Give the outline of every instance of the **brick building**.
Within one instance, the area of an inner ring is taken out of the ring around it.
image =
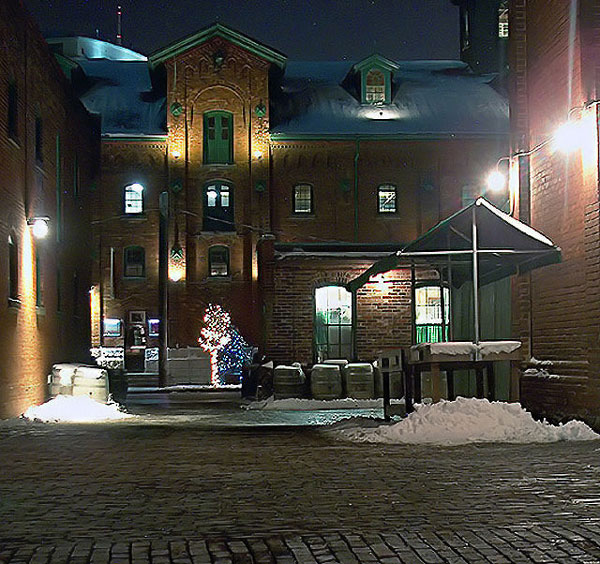
[[[600,304],[598,258],[599,241],[598,190],[598,67],[600,43],[600,3],[588,0],[514,0],[509,3],[511,83],[510,87],[512,148],[511,189],[517,217],[548,235],[563,250],[563,263],[534,272],[515,281],[513,311],[514,333],[522,337],[531,366],[547,372],[528,373],[523,381],[523,403],[539,414],[559,418],[578,416],[597,421],[600,396]],[[568,152],[559,150],[556,142],[564,138],[566,131]],[[568,126],[560,136],[553,137],[557,128],[568,121]]]
[[[278,362],[310,362],[332,355],[371,360],[380,348],[410,344],[413,320],[408,271],[395,271],[351,296],[342,286],[376,260],[411,240],[482,191],[485,173],[508,148],[508,103],[488,83],[490,79],[472,73],[463,61],[392,61],[375,53],[358,62],[292,62],[279,52],[218,23],[153,54],[148,60],[126,49],[85,38],[54,39],[50,42],[70,74],[88,110],[102,114],[102,178],[94,206],[93,345],[104,358],[124,356],[126,368],[139,371],[158,345],[162,297],[167,301],[167,338],[169,348],[196,346],[205,307],[213,301],[224,305],[247,342],[260,346]],[[165,226],[161,252],[161,215]],[[161,257],[169,262],[162,271]]]
[[[94,186],[99,164],[99,127],[75,96],[38,29],[19,0],[8,0],[0,3],[0,43],[2,50],[0,81],[0,192],[2,199],[0,210],[0,260],[2,265],[0,323],[2,339],[0,350],[0,417],[17,415],[30,405],[45,400],[46,378],[53,362],[89,360],[89,291],[91,266],[88,209],[89,193]],[[45,238],[36,238],[37,230],[49,222],[49,231]],[[34,227],[34,217],[48,220]]]

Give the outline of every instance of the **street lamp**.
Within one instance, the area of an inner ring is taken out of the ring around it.
[[[49,224],[50,218],[46,216],[38,216],[36,217],[32,217],[27,219],[27,224],[31,227],[33,235],[35,239],[44,239],[47,235],[49,231]]]

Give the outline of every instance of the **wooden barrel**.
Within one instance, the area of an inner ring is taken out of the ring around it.
[[[311,373],[311,392],[314,399],[321,400],[330,400],[342,397],[342,380],[339,366],[335,364],[317,364],[313,366]]]
[[[96,401],[101,402],[106,402],[108,399],[108,381],[106,377],[102,376],[99,378],[92,378],[77,376],[75,376],[73,382],[73,396],[87,396]]]
[[[371,399],[375,397],[374,381],[373,366],[368,363],[349,363],[343,370],[344,384],[346,395],[356,399]]]
[[[299,398],[304,396],[305,381],[305,377],[300,367],[280,365],[274,369],[273,382],[273,386],[275,399]]]

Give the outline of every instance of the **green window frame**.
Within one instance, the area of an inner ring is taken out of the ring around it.
[[[138,183],[133,183],[125,186],[124,193],[124,213],[127,215],[131,215],[142,214],[144,211],[144,199],[143,195],[144,191],[144,186]]]
[[[434,283],[420,285],[415,288],[415,311],[416,343],[433,342],[444,342],[449,340],[450,293],[449,287]],[[442,308],[445,314],[442,317]]]
[[[315,301],[314,336],[315,355],[317,363],[327,359],[345,359],[350,360],[353,356],[353,317],[354,313],[352,294],[344,287],[337,284],[316,287],[314,297]]]
[[[313,187],[309,184],[299,184],[293,187],[293,210],[294,214],[310,214],[314,213],[313,206]]]
[[[378,212],[381,214],[395,214],[397,211],[397,187],[391,184],[383,184],[378,187],[378,193],[377,198],[378,204]]]
[[[233,164],[233,114],[225,111],[213,111],[204,113],[204,164]]]

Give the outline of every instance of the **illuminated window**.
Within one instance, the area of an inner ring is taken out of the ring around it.
[[[365,101],[372,104],[385,103],[386,99],[385,77],[383,72],[376,69],[372,69],[366,74],[365,97]]]
[[[145,251],[143,247],[137,246],[132,246],[124,248],[124,278],[139,278],[145,276]]]
[[[234,219],[233,192],[233,187],[226,183],[217,181],[211,183],[204,188],[204,200],[203,231],[235,231]]]
[[[148,319],[148,335],[151,337],[159,337],[160,321],[161,320],[153,318],[155,319]]]
[[[139,214],[143,213],[143,194],[144,188],[141,184],[135,183],[126,186],[124,194],[124,208],[125,214]]]
[[[429,286],[423,286],[415,288],[416,338],[417,343],[428,342],[440,342],[448,340],[449,313],[450,311],[450,297],[448,288],[443,288],[443,306],[444,314],[442,318],[442,288],[438,285],[433,285]]]
[[[307,184],[302,184],[294,186],[293,199],[293,205],[294,213],[303,214],[308,214],[313,213],[313,199],[312,186]]]
[[[498,12],[499,19],[498,20],[498,34],[499,38],[508,38],[509,36],[508,8],[506,6],[504,2],[500,8]]]
[[[18,140],[18,93],[16,84],[13,82],[8,85],[8,104],[7,127],[8,136],[14,140]]]
[[[210,277],[229,276],[229,249],[225,246],[221,245],[210,247],[208,256],[209,264],[209,273]]]
[[[13,300],[18,300],[19,296],[18,277],[18,248],[15,236],[12,234],[8,236],[9,256],[9,298]]]
[[[334,285],[317,288],[315,292],[315,334],[316,358],[318,362],[328,359],[352,359],[352,294],[341,286]]]
[[[396,186],[386,184],[379,186],[378,191],[378,209],[379,213],[396,213],[397,209],[397,199]]]
[[[229,164],[233,162],[233,117],[231,113],[220,111],[213,111],[204,114],[204,162],[207,164]]]
[[[103,321],[103,335],[106,337],[120,337],[122,333],[122,323],[120,319],[105,318]]]

